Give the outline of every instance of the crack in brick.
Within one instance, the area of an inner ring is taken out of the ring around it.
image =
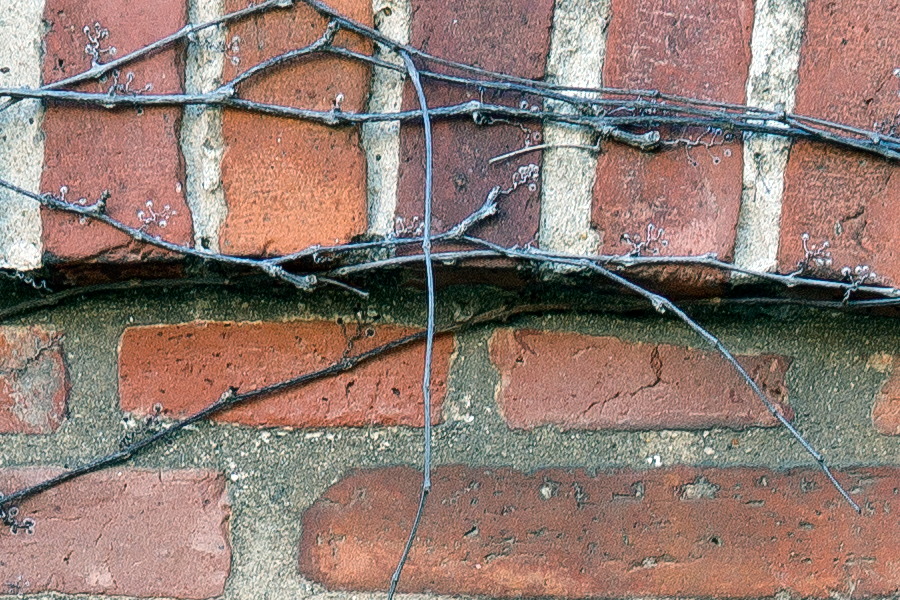
[[[59,350],[62,337],[57,335],[53,335],[48,343],[38,346],[30,356],[25,357],[22,366],[14,367],[0,368],[0,377],[8,377],[17,379],[23,375],[37,363],[42,359],[44,354],[51,350]]]
[[[627,394],[629,398],[633,398],[640,393],[646,390],[651,389],[662,383],[662,362],[659,353],[659,345],[653,347],[650,353],[650,367],[654,374],[654,379],[651,383],[642,385]],[[582,412],[580,416],[584,417],[593,410],[596,406],[601,405],[600,411],[601,415],[606,405],[622,396],[623,391],[618,391],[609,397],[591,402]]]

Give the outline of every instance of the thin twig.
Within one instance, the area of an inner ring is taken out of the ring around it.
[[[664,296],[652,292],[609,270],[593,261],[585,259],[566,259],[554,258],[537,250],[526,251],[509,249],[478,238],[467,236],[467,241],[488,248],[508,257],[582,267],[596,272],[611,281],[648,300],[659,313],[669,312],[673,314],[705,341],[714,347],[736,371],[770,412],[781,424],[813,458],[834,487],[857,513],[861,512],[860,506],[852,499],[847,491],[836,479],[821,453],[816,450],[789,421],[775,404],[764,394],[755,381],[722,342]]]
[[[469,85],[489,87],[490,83],[496,82],[524,86],[518,91],[526,91],[547,97],[547,92],[560,90],[584,93],[647,97],[660,101],[666,101],[697,106],[713,107],[722,111],[731,109],[746,110],[745,106],[721,102],[707,101],[663,93],[657,90],[631,90],[616,88],[568,88],[488,70],[435,56],[410,45],[399,43],[374,29],[342,15],[319,0],[302,0],[307,4],[326,17],[339,23],[344,27],[399,53],[405,53],[429,62],[486,78],[485,80],[468,80]],[[753,107],[754,119],[799,118],[803,120],[803,116],[789,114]],[[847,126],[822,119],[818,122],[827,127],[848,131]],[[881,141],[889,140],[900,145],[900,139],[871,132]],[[888,157],[898,159],[896,152],[890,152]],[[569,102],[579,103],[579,100],[569,96]],[[589,104],[593,101],[589,99],[580,99]],[[873,148],[879,145],[873,144]]]
[[[32,299],[4,308],[0,308],[0,321],[38,310],[56,306],[70,299],[114,292],[174,287],[172,288],[200,286],[227,286],[233,283],[230,279],[168,279],[146,280],[131,280],[78,287],[61,290],[44,296]]]
[[[233,96],[237,86],[257,75],[278,66],[321,51],[328,48],[332,43],[340,27],[337,22],[331,20],[326,27],[322,35],[312,43],[304,47],[288,51],[266,60],[262,61],[220,86],[216,91],[228,96]]]
[[[445,119],[468,117],[482,123],[506,120],[537,122],[547,121],[585,127],[607,139],[646,151],[654,151],[663,145],[659,131],[653,130],[638,134],[622,128],[695,127],[817,141],[873,154],[892,160],[900,160],[900,141],[894,143],[890,138],[871,131],[861,138],[847,137],[808,125],[797,119],[786,117],[787,125],[780,121],[761,121],[748,106],[742,115],[697,109],[688,111],[681,107],[656,107],[654,114],[642,114],[647,103],[643,101],[616,101],[617,108],[633,109],[636,114],[621,116],[561,112],[550,110],[532,110],[471,100],[463,103],[429,108],[431,117]],[[51,90],[20,88],[0,88],[0,95],[16,99],[31,98],[55,102],[96,105],[108,108],[124,106],[176,106],[197,105],[218,106],[256,113],[315,122],[331,127],[354,126],[371,122],[421,122],[422,110],[374,113],[307,109],[253,101],[235,96],[235,91],[226,85],[208,93],[188,94],[153,94],[114,95],[66,90]],[[298,56],[306,56],[307,47],[296,51]],[[270,59],[276,65],[281,56]],[[537,148],[523,148],[522,153]]]
[[[80,466],[38,483],[15,491],[7,495],[0,496],[0,508],[36,495],[87,474],[127,461],[157,443],[172,436],[190,425],[211,417],[225,410],[286,390],[298,388],[313,382],[347,372],[366,362],[398,349],[426,339],[428,333],[424,330],[396,339],[359,354],[343,358],[321,369],[296,376],[280,382],[240,393],[237,388],[230,387],[215,401],[198,411],[114,452],[95,458]],[[478,325],[506,320],[514,316],[532,312],[541,312],[561,308],[557,305],[528,305],[490,310],[468,319],[440,329],[437,334],[453,333]]]
[[[152,54],[177,42],[195,35],[199,32],[211,27],[242,19],[252,15],[263,13],[276,8],[287,8],[293,5],[293,0],[265,0],[259,4],[235,11],[203,23],[194,25],[187,25],[173,33],[123,56],[103,64],[99,64],[79,74],[42,86],[40,90],[54,90],[63,88],[87,81],[100,78],[120,67]],[[0,105],[0,113],[17,102],[20,98],[12,97]],[[0,94],[1,97],[8,94]]]
[[[424,214],[424,229],[422,247],[426,274],[427,298],[427,314],[426,343],[422,384],[424,429],[423,476],[419,502],[409,534],[395,570],[392,575],[387,596],[388,600],[393,600],[404,567],[406,563],[423,516],[428,496],[431,490],[432,431],[431,426],[431,382],[432,360],[435,325],[435,288],[433,267],[431,255],[433,155],[432,130],[428,106],[417,68],[409,54],[401,51],[400,53],[416,93],[422,113],[425,147]]]

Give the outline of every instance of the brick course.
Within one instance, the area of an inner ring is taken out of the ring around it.
[[[760,468],[704,469],[685,467],[647,471],[602,471],[592,475],[580,470],[547,469],[528,474],[508,469],[447,466],[436,469],[432,494],[400,587],[402,592],[475,595],[499,597],[550,596],[567,598],[665,596],[758,598],[784,591],[803,597],[825,598],[852,589],[861,597],[893,594],[900,588],[900,564],[896,549],[900,523],[894,518],[900,474],[896,468],[860,469],[838,474],[865,507],[866,516],[858,516],[848,508],[818,470],[774,471]],[[333,486],[304,514],[300,553],[301,573],[333,590],[366,591],[385,589],[414,514],[420,477],[411,469],[398,467],[355,472]]]
[[[567,429],[647,429],[772,426],[778,422],[735,371],[717,353],[672,345],[627,342],[614,337],[598,337],[572,333],[501,329],[495,332],[490,343],[491,358],[502,376],[497,399],[504,418],[511,427],[529,429],[549,423]],[[770,399],[791,419],[793,412],[787,402],[787,389],[784,380],[790,358],[774,355],[738,356],[739,360]]]
[[[344,328],[331,320],[310,322],[262,323],[206,322],[127,328],[119,348],[119,391],[122,410],[147,414],[158,404],[166,416],[176,417],[191,414],[217,399],[231,385],[244,392],[328,366],[341,358],[356,327]],[[216,420],[261,426],[320,427],[378,425],[422,425],[421,384],[424,363],[421,344],[414,344],[371,361],[348,373],[277,394],[217,415]],[[452,336],[441,336],[435,342],[433,380],[433,422],[439,422],[453,344]],[[349,354],[354,355],[414,331],[394,326],[364,327]]]
[[[30,518],[35,521],[33,536],[21,531],[15,536],[5,530],[0,536],[0,551],[6,559],[0,563],[0,579],[6,583],[5,593],[28,594],[51,591],[68,594],[103,594],[146,597],[205,598],[222,595],[230,569],[231,554],[228,525],[230,510],[223,477],[213,472],[201,470],[152,471],[117,469],[88,475],[19,504],[19,519]],[[8,491],[36,483],[59,473],[59,469],[30,468],[0,470],[0,487]]]

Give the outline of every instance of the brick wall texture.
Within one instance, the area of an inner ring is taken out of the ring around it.
[[[671,319],[625,312],[599,314],[579,296],[576,313],[543,312],[436,336],[430,387],[436,470],[422,523],[398,589],[425,598],[889,598],[900,594],[900,331],[896,316],[793,312],[780,306],[716,313],[716,303],[696,305],[778,411],[824,453],[861,513],[857,515],[722,355]],[[372,598],[386,590],[416,513],[422,466],[424,343],[419,339],[345,371],[289,388],[198,421],[149,451],[4,508],[0,528],[0,596],[75,598]],[[421,281],[407,275],[377,281],[368,299],[340,290],[294,297],[275,286],[141,289],[110,296],[86,294],[8,318],[3,310],[23,297],[4,248],[21,241],[0,228],[0,312],[0,494],[9,494],[165,429],[217,400],[334,365],[423,329]],[[186,143],[182,106],[113,107],[49,102],[38,113],[43,170],[33,190],[87,205],[109,191],[108,215],[159,239],[192,247],[201,237],[229,256],[260,258],[374,238],[373,223],[394,223],[397,233],[422,233],[425,132],[418,121],[376,131],[226,109],[209,109],[216,125],[201,139]],[[549,169],[565,177],[565,165],[539,149],[496,162],[495,157],[543,142],[543,124],[442,120],[434,126],[434,232],[447,231],[477,208],[495,185],[506,191],[497,216],[473,232],[504,247],[541,247],[542,234],[567,224],[559,239],[596,240],[594,253],[625,254],[633,249],[623,237],[665,232],[661,254],[734,258],[738,241],[756,235],[740,218],[757,161],[740,135],[695,128],[666,130],[684,143],[653,154],[604,140],[593,153],[581,229],[552,211],[541,181]],[[551,52],[576,59],[588,44],[571,38],[572,18],[604,21],[599,73],[579,73],[584,80],[730,103],[746,102],[757,44],[784,45],[753,32],[778,25],[765,0],[335,0],[329,5],[367,27],[404,32],[409,43],[436,55],[523,78],[553,81]],[[826,243],[831,261],[817,265],[817,277],[848,282],[845,269],[868,269],[876,285],[900,285],[900,163],[807,139],[794,141],[773,196],[781,201],[774,270],[786,275]],[[790,0],[803,5],[796,84],[786,91],[798,112],[888,134],[900,129],[900,1]],[[3,11],[33,10],[37,61],[29,66],[47,86],[145,46],[208,14],[242,10],[247,0],[27,0],[0,0],[0,88],[6,87]],[[259,14],[197,34],[75,89],[95,93],[183,94],[200,86],[212,89],[263,61],[318,39],[328,20],[302,0]],[[42,208],[34,240],[48,273],[117,283],[138,274],[192,274],[200,262],[142,243],[100,223]],[[242,98],[332,113],[367,111],[386,92],[400,110],[415,110],[419,101],[409,80],[390,89],[383,70],[331,54],[295,59],[239,85]],[[439,315],[447,323],[526,296],[523,275],[508,264],[478,264],[439,282]],[[638,272],[641,281],[686,299],[706,299],[741,281],[721,271],[665,265]],[[424,92],[433,106],[481,101],[540,111],[546,102],[513,89],[497,90],[425,80]],[[204,42],[225,56],[217,73],[198,84],[189,66]],[[377,44],[344,27],[333,43],[354,52],[382,56]],[[222,207],[187,185],[201,162],[225,200]],[[566,272],[544,278],[553,295]],[[213,237],[205,216],[221,209]],[[459,76],[459,69],[437,64],[436,72]],[[218,152],[185,156],[203,146]]]

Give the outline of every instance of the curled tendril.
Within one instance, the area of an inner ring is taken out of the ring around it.
[[[84,49],[85,54],[91,57],[92,68],[101,65],[100,61],[103,55],[107,55],[111,57],[117,55],[117,50],[114,46],[102,47],[104,40],[109,38],[109,30],[103,27],[99,22],[95,22],[92,26],[84,25],[83,32],[88,41]]]
[[[166,228],[171,218],[179,213],[171,208],[167,203],[158,213],[154,209],[154,205],[152,200],[147,200],[145,204],[146,210],[137,210],[137,217],[142,223],[141,229],[146,229],[149,225],[154,224],[161,229]]]
[[[801,236],[801,243],[804,254],[803,258],[797,263],[796,271],[792,275],[798,275],[803,273],[814,267],[825,268],[832,267],[833,261],[830,249],[830,243],[827,239],[817,245],[809,242],[810,238],[810,234],[805,232]]]
[[[36,279],[30,274],[20,271],[12,271],[0,270],[0,276],[12,280],[18,280],[30,286],[36,290],[49,292],[52,292],[45,280],[40,280]]]
[[[652,223],[647,223],[646,232],[644,238],[640,233],[631,235],[626,233],[621,236],[620,240],[631,247],[628,256],[654,255],[659,255],[663,248],[667,247],[669,242],[665,237],[665,229],[657,226]]]
[[[18,507],[14,506],[7,507],[2,505],[2,496],[0,496],[0,520],[5,525],[9,527],[11,533],[15,535],[22,531],[29,535],[34,535],[36,522],[33,518],[26,518],[18,520],[19,511]]]

